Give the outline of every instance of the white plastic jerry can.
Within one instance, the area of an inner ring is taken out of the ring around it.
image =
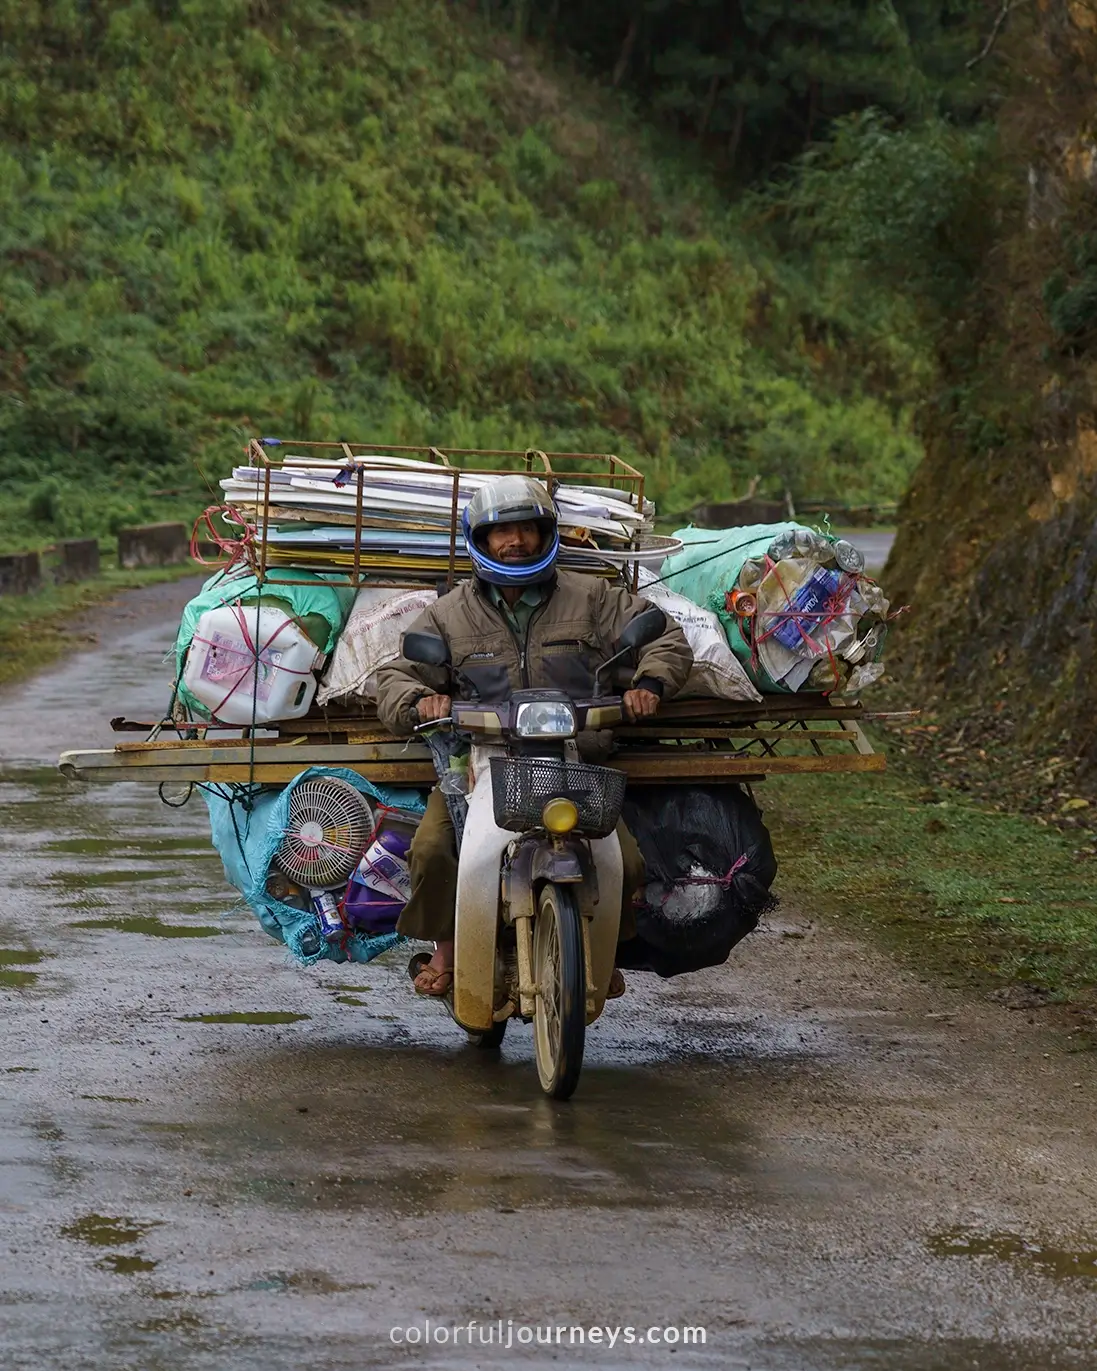
[[[236,603],[204,611],[198,621],[183,669],[183,684],[217,721],[245,726],[301,717],[309,711],[317,689],[316,670],[324,663],[324,655],[296,620],[278,606]]]

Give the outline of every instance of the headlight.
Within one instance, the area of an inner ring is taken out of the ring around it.
[[[578,809],[574,802],[566,798],[558,797],[547,801],[542,812],[542,824],[550,833],[561,835],[571,832],[578,824],[579,816]]]
[[[534,738],[568,738],[576,735],[576,715],[572,705],[562,701],[530,701],[519,705],[514,727],[515,732],[519,737]]]

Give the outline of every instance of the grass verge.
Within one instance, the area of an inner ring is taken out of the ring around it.
[[[180,566],[138,570],[106,570],[97,577],[81,583],[48,586],[32,594],[0,597],[0,688],[22,680],[54,662],[73,646],[80,635],[73,622],[81,612],[110,599],[119,592],[196,575],[200,569],[188,563]]]
[[[991,810],[951,791],[927,785],[918,760],[892,754],[885,775],[782,777],[766,782],[762,796],[781,865],[779,892],[791,903],[874,934],[950,984],[1001,990],[1005,1002],[1025,1009],[1046,1002],[1073,1002],[1081,1012],[1097,1005],[1097,905],[1092,852],[1070,836],[1032,818]]]

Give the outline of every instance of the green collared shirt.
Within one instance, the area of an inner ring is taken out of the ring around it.
[[[534,613],[544,600],[543,586],[532,585],[525,588],[513,607],[508,605],[499,587],[494,585],[489,585],[489,595],[492,603],[502,610],[513,632],[520,641],[524,641],[529,625]]]

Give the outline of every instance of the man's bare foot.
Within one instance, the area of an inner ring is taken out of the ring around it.
[[[416,992],[422,995],[434,997],[443,997],[451,990],[453,982],[454,941],[437,942],[435,952],[429,961],[420,970],[413,982]]]

